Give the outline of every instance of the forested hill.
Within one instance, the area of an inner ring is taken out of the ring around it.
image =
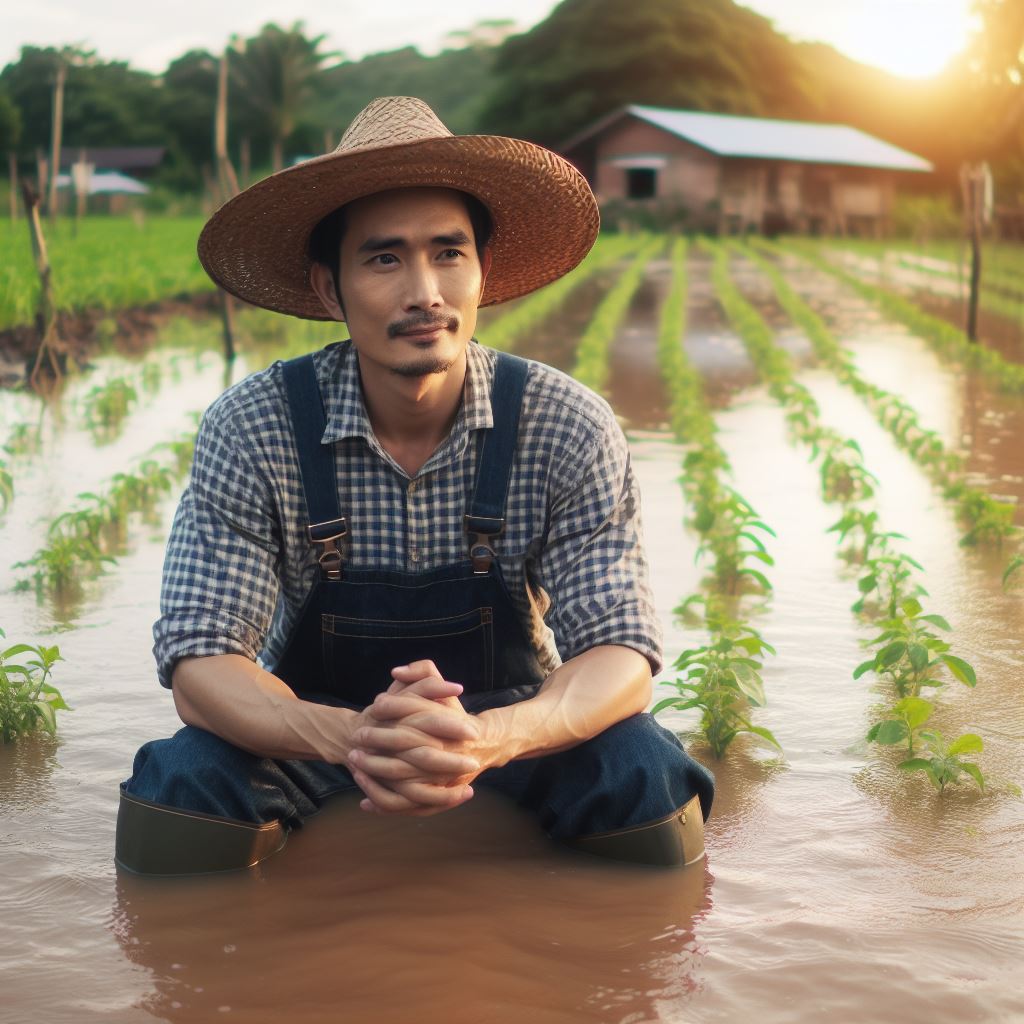
[[[1021,88],[978,89],[967,59],[930,82],[910,82],[850,60],[824,44],[796,44],[775,30],[769,20],[727,0],[563,0],[542,23],[493,45],[494,33],[467,33],[470,44],[427,58],[411,46],[352,62],[324,52],[322,36],[311,37],[300,22],[286,29],[269,24],[230,57],[229,146],[237,163],[244,138],[249,144],[254,174],[267,172],[274,152],[280,161],[319,152],[336,143],[348,122],[374,95],[409,94],[424,97],[454,132],[512,133],[553,147],[596,118],[626,103],[852,124],[935,161],[949,182],[963,158],[985,156],[1019,189],[1024,184],[1022,131],[1006,112],[1020,106]],[[169,155],[160,173],[164,185],[184,189],[199,187],[210,154],[217,65],[214,54],[190,50],[158,77],[69,48],[64,131],[64,145],[166,145]],[[57,50],[25,47],[19,60],[0,71],[0,150],[15,150],[26,168],[36,148],[49,149],[51,78]],[[1012,64],[1021,50],[1012,44],[1020,26],[1005,24],[1007,6],[996,0],[972,0],[987,21],[986,54],[1003,46]]]

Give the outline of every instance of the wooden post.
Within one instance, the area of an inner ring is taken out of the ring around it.
[[[17,192],[18,186],[18,174],[17,159],[14,152],[10,151],[8,155],[9,171],[9,180],[10,184],[9,195],[10,218],[12,222],[16,221],[18,214]]]
[[[250,139],[246,136],[242,138],[240,146],[240,180],[246,187],[250,183],[251,169],[251,156]]]
[[[57,183],[60,167],[63,111],[63,97],[66,74],[66,65],[63,59],[59,59],[54,86],[54,92],[52,114],[51,149],[50,172],[47,212],[48,218],[53,221],[57,212]]]
[[[225,202],[240,192],[238,180],[228,154],[227,145],[227,101],[229,45],[221,56],[219,64],[217,101],[215,115],[214,146],[220,202]],[[235,356],[235,317],[234,296],[221,288],[221,302],[224,354],[226,363],[230,366]]]
[[[41,338],[34,365],[29,376],[30,382],[35,385],[45,355],[55,377],[61,377],[61,370],[54,349],[57,338],[56,329],[56,311],[52,294],[51,270],[39,216],[39,197],[28,182],[22,182],[22,190],[34,256],[41,283],[40,311],[37,317],[37,323],[41,330]]]
[[[971,262],[970,285],[966,323],[966,333],[969,341],[977,342],[977,320],[982,264],[981,240],[982,224],[985,213],[988,169],[984,164],[969,165],[965,164],[961,166],[960,176],[967,230],[971,249]]]

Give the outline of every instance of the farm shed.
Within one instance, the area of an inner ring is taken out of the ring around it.
[[[585,174],[603,208],[624,210],[654,208],[691,226],[728,233],[746,230],[873,234],[884,230],[897,189],[909,176],[932,171],[930,162],[847,125],[798,122],[630,105],[612,113],[566,141],[559,150]]]

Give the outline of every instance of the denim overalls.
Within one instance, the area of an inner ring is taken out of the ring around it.
[[[295,436],[309,522],[308,536],[319,552],[320,577],[313,586],[280,660],[266,666],[305,698],[325,695],[362,707],[392,683],[391,667],[425,659],[434,661],[443,678],[463,684],[466,707],[478,707],[502,701],[494,692],[537,686],[545,676],[505,584],[491,542],[502,530],[528,364],[516,356],[499,354],[492,391],[493,428],[478,432],[482,438],[473,494],[465,518],[467,553],[459,562],[421,573],[348,568],[343,557],[348,525],[339,503],[333,446],[320,443],[327,423],[311,355],[283,363],[284,380]]]
[[[432,658],[444,678],[464,684],[463,704],[473,713],[531,698],[545,676],[507,590],[490,540],[501,533],[528,362],[500,353],[492,389],[493,427],[480,431],[481,450],[473,494],[465,515],[467,554],[459,563],[419,573],[351,569],[345,564],[344,551],[348,527],[341,504],[333,448],[320,442],[327,422],[310,355],[283,363],[284,381],[295,433],[309,521],[308,536],[319,552],[320,572],[280,658],[268,667],[307,700],[362,708],[391,683],[391,667]],[[626,718],[581,744],[549,755],[516,760],[485,770],[477,779],[534,813],[548,835],[563,840],[631,827],[665,818],[698,794],[705,819],[710,812],[714,790],[713,776],[686,753],[676,736],[646,712]],[[345,766],[312,760],[276,760],[249,753],[204,730],[186,725],[171,738],[147,742],[137,753],[132,777],[122,784],[122,803],[193,814],[198,822],[253,823],[263,829],[297,827],[331,795],[357,787]]]

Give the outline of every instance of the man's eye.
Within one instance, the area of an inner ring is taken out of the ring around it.
[[[463,255],[462,251],[454,248],[450,248],[443,251],[442,255],[449,258],[459,257]]]
[[[385,261],[397,261],[396,258],[393,254],[383,253],[374,257],[374,260]],[[391,262],[383,262],[379,265],[391,265]]]

